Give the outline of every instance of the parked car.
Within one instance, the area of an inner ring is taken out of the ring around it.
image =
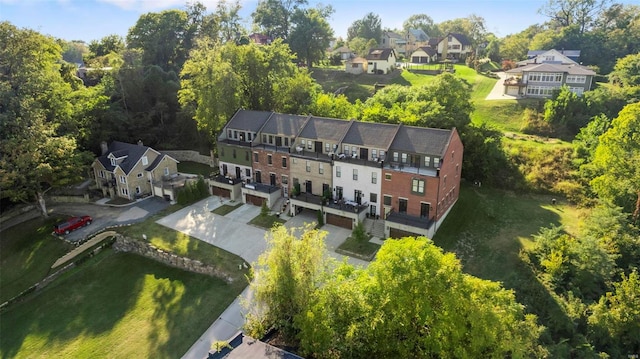
[[[54,225],[54,232],[57,234],[68,234],[72,231],[85,226],[91,224],[93,218],[87,215],[78,217],[72,217],[68,218],[65,222],[57,223],[59,224]]]

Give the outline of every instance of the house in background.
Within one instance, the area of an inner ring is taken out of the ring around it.
[[[366,57],[367,61],[367,70],[369,74],[386,74],[392,71],[395,67],[397,57],[394,49],[390,48],[381,48],[377,49],[371,49]]]
[[[339,55],[342,61],[346,61],[350,59],[355,57],[355,55],[351,49],[350,49],[346,46],[342,46],[338,48],[331,51],[332,56],[337,55]]]
[[[473,52],[471,41],[463,34],[457,33],[448,33],[447,35],[439,39],[437,43],[437,53],[439,58],[443,59],[460,60],[464,60],[467,56]]]
[[[421,29],[409,29],[406,34],[406,40],[407,38],[406,47],[405,57],[413,56],[413,52],[417,49],[421,47],[428,46],[429,36]]]
[[[423,46],[414,51],[411,56],[411,63],[418,64],[423,64],[427,63],[436,62],[438,58],[437,51],[432,48],[427,46]]]
[[[586,91],[590,91],[596,73],[592,70],[575,62],[574,60],[557,50],[552,49],[539,53],[535,56],[529,59],[518,62],[516,68],[506,71],[508,78],[504,80],[504,93],[508,95],[523,97],[539,97],[548,98],[552,96],[555,90],[559,89],[562,85],[567,85],[570,91],[580,96]],[[579,56],[579,50],[571,50],[570,54]]]
[[[270,36],[258,33],[253,33],[248,36],[248,37],[251,41],[257,44],[262,45],[266,45],[270,44],[273,40]]]
[[[163,197],[172,200],[176,199],[174,190],[184,185],[185,179],[178,175],[177,166],[178,161],[170,156],[143,145],[140,141],[136,145],[117,141],[113,141],[108,147],[105,141],[101,145],[102,155],[95,159],[92,165],[95,180],[98,189],[102,190],[104,196],[113,198],[118,197],[132,200],[152,195]]]
[[[540,63],[544,61],[564,61],[568,60],[571,62],[578,63],[580,57],[581,51],[579,50],[557,50],[554,49],[550,50],[529,50],[527,54],[527,60],[522,61],[518,63],[519,66],[523,66],[532,62],[536,63]],[[520,63],[525,63],[521,65]]]
[[[358,57],[347,60],[345,63],[345,72],[357,75],[362,73],[366,73],[368,68],[368,61],[365,59],[361,57]]]
[[[406,55],[406,49],[407,41],[406,37],[398,33],[391,31],[384,31],[382,34],[381,42],[380,40],[381,47],[393,49],[397,55]]]

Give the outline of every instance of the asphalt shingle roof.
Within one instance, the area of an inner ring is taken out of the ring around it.
[[[390,150],[395,150],[413,153],[418,153],[432,155],[443,155],[450,138],[452,130],[416,127],[412,126],[401,126],[390,147]]]
[[[272,113],[273,112],[265,111],[243,110],[238,110],[234,115],[227,124],[227,129],[241,130],[254,132],[258,132]]]
[[[300,134],[299,136],[303,138],[307,138],[337,142],[341,140],[351,123],[350,121],[337,119],[317,117],[311,117]]]
[[[506,73],[515,74],[526,72],[558,72],[567,73],[573,75],[596,75],[595,72],[586,67],[575,64],[564,64],[544,63],[539,64],[531,64],[521,67],[519,67],[506,71]]]
[[[366,57],[367,60],[387,60],[392,52],[393,52],[393,49],[389,48],[381,48],[379,49],[371,49],[370,48],[369,53]]]
[[[381,148],[387,149],[393,140],[395,135],[398,130],[399,125],[374,123],[370,122],[353,122],[343,140],[344,143],[362,146]]]
[[[116,141],[114,141],[109,145],[107,153],[97,158],[107,171],[113,171],[115,167],[111,165],[111,161],[108,157],[109,154],[113,154],[117,158],[126,157],[123,161],[119,163],[120,168],[128,175],[135,165],[146,152],[150,148],[147,146],[127,143]]]
[[[297,136],[300,132],[304,125],[308,117],[304,116],[275,113],[268,119],[262,130],[262,133],[283,135],[286,136]]]

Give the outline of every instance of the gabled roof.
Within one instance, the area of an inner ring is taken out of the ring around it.
[[[352,50],[350,49],[346,46],[342,46],[333,50],[333,53],[352,53]]]
[[[404,38],[403,36],[395,32],[391,31],[385,31],[384,33],[383,31],[383,36],[386,36],[390,38],[399,39],[403,40]]]
[[[413,153],[442,156],[449,142],[453,130],[438,129],[409,126],[402,125],[398,131],[391,145],[389,150],[395,150]]]
[[[457,39],[460,44],[464,46],[469,46],[471,45],[471,41],[468,39],[466,35],[460,33],[456,33],[450,32],[452,33],[448,33],[446,37],[451,36]],[[442,38],[441,38],[440,42],[444,40],[446,38],[444,37]]]
[[[520,74],[524,72],[541,72],[556,73],[560,72],[563,73],[567,73],[571,75],[589,75],[593,76],[597,74],[592,70],[586,67],[576,64],[543,63],[538,64],[531,64],[521,67],[519,67],[506,71],[506,73],[513,74]]]
[[[393,124],[387,124],[368,122],[362,122],[354,121],[345,136],[342,142],[344,143],[362,146],[386,149],[390,146],[398,129],[399,125]]]
[[[424,42],[429,40],[429,36],[421,29],[409,29],[408,31],[416,40],[417,41]]]
[[[578,64],[575,60],[562,52],[554,49],[549,50],[539,51],[529,51],[528,59],[515,63],[519,66],[524,66],[528,64],[549,62],[567,64]],[[566,51],[577,51],[579,58],[579,50],[563,50]],[[538,53],[534,56],[529,56],[532,53]],[[546,58],[551,58],[554,59],[550,61]]]
[[[146,168],[145,167],[145,171],[152,171],[156,169],[158,165],[162,162],[163,159],[168,158],[176,162],[179,162],[167,154],[162,154],[159,156],[157,156],[155,160]]]
[[[289,137],[298,135],[304,126],[308,118],[307,116],[274,113],[269,118],[261,131],[262,133],[282,135]]]
[[[428,45],[431,47],[437,47],[437,46],[443,39],[443,37],[433,37],[428,40]]]
[[[427,46],[423,46],[423,47],[418,48],[414,53],[418,51],[422,51],[426,53],[427,55],[431,57],[437,54],[437,50],[433,48]]]
[[[370,48],[369,53],[366,57],[367,60],[388,60],[392,52],[395,56],[395,51],[391,48],[378,48],[376,49],[371,49]]]
[[[567,57],[575,61],[575,60],[579,58],[581,53],[581,50],[555,50],[554,48],[554,50]],[[529,58],[533,58],[549,51],[551,50],[529,50],[527,54],[528,59]]]
[[[348,63],[365,63],[368,61],[364,58],[360,57],[354,57],[356,58],[352,58],[346,61]]]
[[[258,132],[272,113],[273,112],[265,111],[243,110],[238,110],[226,125],[226,129],[243,130],[245,131]]]
[[[341,140],[351,123],[350,121],[330,118],[315,117],[311,117],[304,127],[304,129],[300,132],[299,137],[306,138],[331,141],[337,143]]]
[[[112,171],[116,168],[111,163],[110,156],[117,158],[125,158],[117,165],[128,175],[136,164],[148,150],[158,152],[147,146],[135,144],[131,144],[118,141],[113,141],[109,146],[107,152],[103,155],[97,158],[97,159],[107,171]]]

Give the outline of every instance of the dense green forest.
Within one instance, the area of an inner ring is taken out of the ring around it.
[[[537,325],[522,325],[532,331],[511,343],[528,340],[529,355],[592,357],[607,354],[613,358],[640,353],[640,283],[637,271],[640,261],[640,12],[640,7],[593,0],[550,0],[540,9],[550,20],[501,39],[488,32],[483,18],[474,15],[435,24],[426,13],[409,16],[405,28],[422,28],[432,37],[452,31],[463,33],[484,49],[466,62],[474,69],[480,57],[499,62],[525,59],[527,49],[581,49],[581,62],[601,75],[594,89],[580,97],[563,88],[548,101],[538,103],[521,112],[521,133],[564,140],[567,146],[514,148],[491,123],[475,124],[470,120],[474,109],[471,84],[453,74],[443,74],[424,86],[388,86],[363,101],[350,102],[346,97],[324,92],[312,76],[313,67],[327,61],[326,51],[333,33],[326,20],[333,10],[329,7],[310,8],[305,1],[262,0],[252,16],[253,29],[277,37],[273,44],[262,46],[250,42],[238,14],[241,4],[221,2],[210,12],[199,2],[182,9],[143,14],[123,38],[113,35],[87,43],[50,38],[30,29],[20,29],[7,22],[0,23],[0,183],[3,201],[38,203],[46,216],[45,194],[49,189],[74,183],[82,177],[102,141],[142,142],[161,149],[194,149],[206,152],[213,147],[218,131],[238,108],[273,111],[443,128],[457,127],[465,146],[463,177],[520,194],[536,192],[560,196],[588,210],[580,234],[571,236],[561,228],[541,228],[533,246],[520,253],[542,285],[549,289],[570,321],[557,321],[553,311],[537,312]],[[347,44],[355,50],[375,46],[383,29],[379,16],[370,13],[350,26],[348,39],[338,39],[336,46]],[[345,272],[341,286],[364,281],[362,273]],[[302,320],[287,328],[293,337],[309,325]],[[515,293],[526,314],[534,299]],[[318,298],[317,307],[335,300],[329,291]],[[462,290],[473,279],[463,279],[453,265]],[[89,70],[77,77],[77,62],[83,62]],[[325,348],[310,342],[309,353]],[[517,354],[510,345],[503,353]],[[419,251],[438,251],[422,246]]]

